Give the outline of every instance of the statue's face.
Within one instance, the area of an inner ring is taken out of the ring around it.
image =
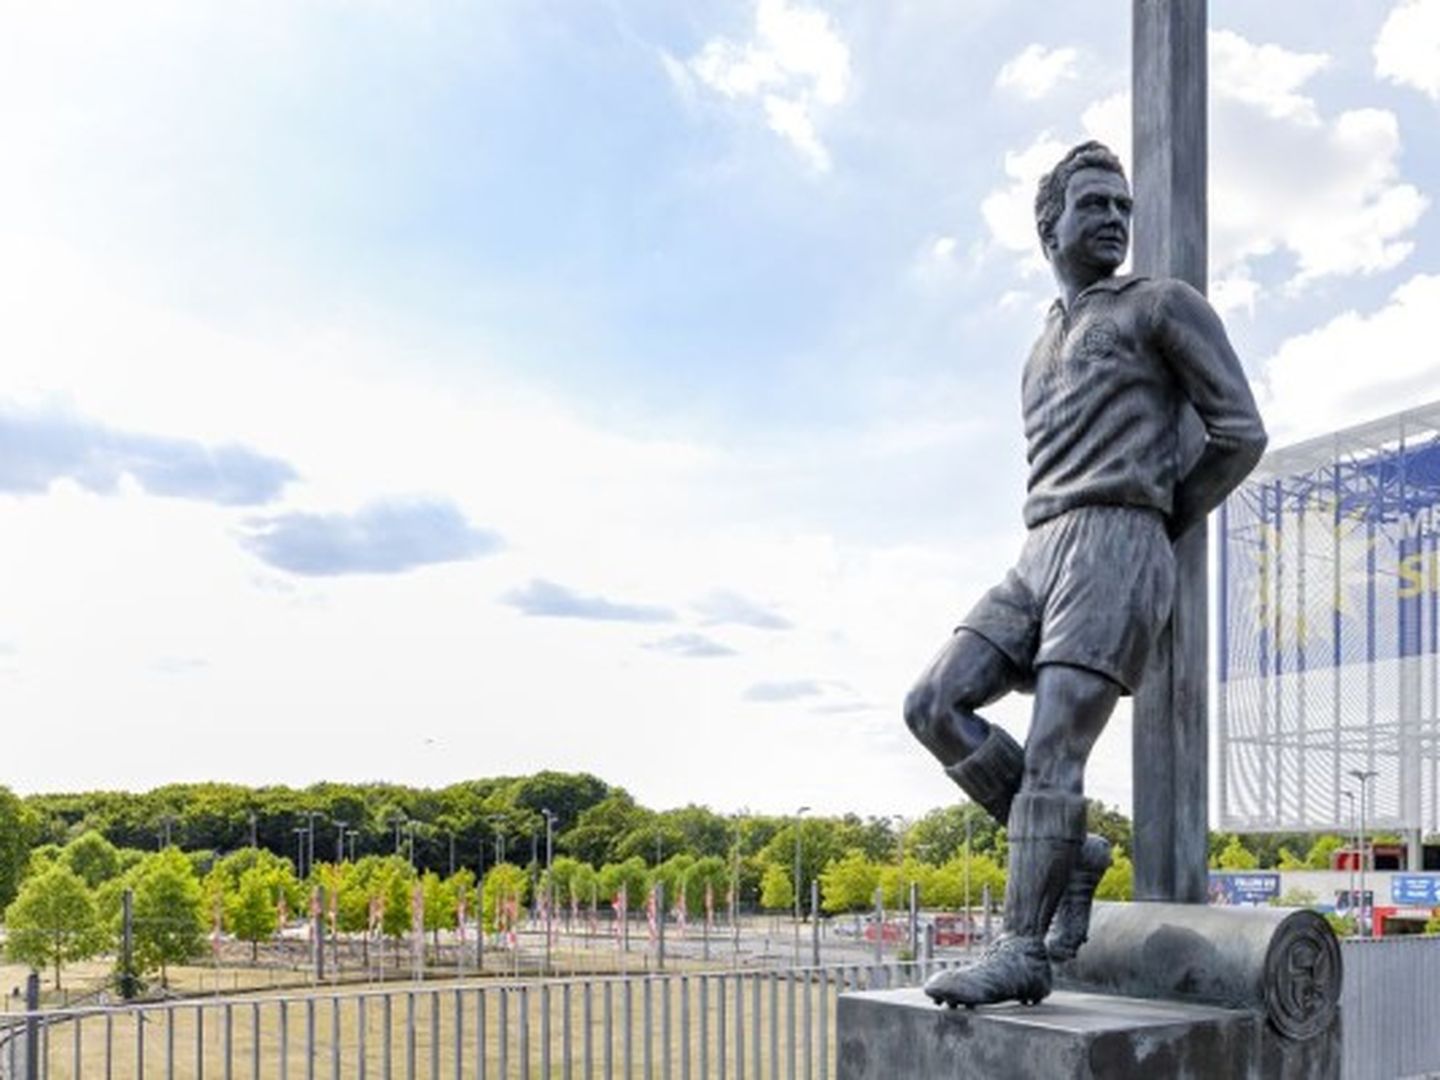
[[[1072,175],[1067,184],[1065,206],[1054,227],[1050,252],[1052,259],[1078,269],[1112,273],[1123,263],[1127,254],[1132,201],[1128,185],[1123,177],[1111,170],[1085,167]]]

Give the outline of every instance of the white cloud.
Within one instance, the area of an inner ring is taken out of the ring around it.
[[[1048,48],[1033,42],[1002,66],[995,80],[996,87],[1013,93],[1027,100],[1037,100],[1047,95],[1062,81],[1075,78],[1079,51],[1072,47]]]
[[[1218,313],[1223,317],[1242,310],[1253,316],[1256,304],[1261,292],[1260,284],[1251,277],[1248,267],[1241,265],[1231,275],[1210,282],[1208,297]]]
[[[1003,161],[1008,182],[1005,187],[991,192],[981,203],[981,212],[995,247],[1022,256],[1022,271],[1028,274],[1045,272],[1047,265],[1039,249],[1033,209],[1036,187],[1040,178],[1064,153],[1068,147],[1047,131],[1042,133],[1027,147],[1019,151],[1006,151]]]
[[[1373,49],[1377,76],[1397,84],[1414,88],[1440,103],[1440,0],[1400,0],[1389,14],[1378,35]]]
[[[1211,84],[1217,99],[1234,101],[1254,108],[1273,119],[1286,120],[1313,127],[1321,123],[1314,101],[1300,92],[1306,82],[1330,64],[1330,56],[1320,53],[1297,53],[1272,44],[1254,44],[1231,30],[1215,30],[1208,37]]]
[[[692,86],[690,76],[726,99],[758,103],[770,129],[787,140],[818,172],[831,169],[831,159],[817,134],[816,119],[819,112],[843,103],[851,78],[849,50],[825,12],[793,5],[786,0],[757,0],[753,37],[741,43],[728,38],[713,38],[682,67],[669,57],[662,57],[673,80],[684,92]]]
[[[1265,288],[1255,273],[1255,261],[1282,251],[1292,260],[1286,287],[1295,292],[1322,278],[1374,273],[1397,266],[1412,252],[1411,232],[1429,203],[1419,190],[1399,177],[1401,141],[1396,115],[1386,110],[1359,107],[1326,119],[1302,89],[1329,61],[1323,54],[1294,53],[1273,45],[1255,45],[1229,30],[1211,34],[1212,73],[1210,226],[1211,274],[1224,284],[1224,301],[1233,307],[1252,307]],[[1006,185],[991,192],[980,205],[994,245],[1023,256],[1021,273],[1032,274],[1043,265],[1035,248],[1032,205],[1035,183],[1068,146],[1047,130],[1023,150],[1005,155]],[[1083,137],[1101,139],[1130,162],[1130,98],[1126,91],[1097,100],[1081,114]]]
[[[1419,274],[1397,287],[1385,305],[1369,315],[1349,309],[1312,331],[1288,339],[1262,365],[1256,389],[1275,443],[1286,443],[1440,398],[1440,361],[1432,348],[1435,312],[1440,309],[1440,274]]]

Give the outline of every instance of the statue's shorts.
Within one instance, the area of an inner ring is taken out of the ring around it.
[[[1090,669],[1108,677],[1130,694],[1140,681],[1151,646],[1169,618],[1174,588],[1174,555],[1162,515],[1156,510],[1118,506],[1085,506],[1067,511],[1030,529],[1017,564],[1001,583],[988,591],[959,625],[991,642],[1018,667],[1025,686],[1032,685],[1035,670],[1046,663],[1061,663]]]

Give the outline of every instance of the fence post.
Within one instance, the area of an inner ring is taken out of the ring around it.
[[[810,904],[812,927],[812,966],[818,968],[821,962],[820,951],[819,893],[819,885],[817,880],[811,879],[811,889]]]
[[[657,881],[655,887],[655,899],[657,934],[657,971],[663,971],[665,966],[665,891],[663,881]]]
[[[911,960],[918,958],[919,948],[918,895],[918,883],[913,881],[909,883],[908,902],[908,946]]]
[[[315,981],[318,985],[323,982],[325,977],[324,938],[324,913],[326,896],[324,886],[317,886],[315,890],[312,917],[313,923],[312,934]]]
[[[133,962],[133,889],[126,888],[122,894],[122,924],[120,958],[119,987],[122,998],[128,1001],[134,998],[137,993],[136,979]]]
[[[883,899],[883,890],[877,886],[874,896],[875,904],[875,954],[874,961],[877,965],[883,962],[884,912]]]
[[[31,971],[28,975],[26,981],[25,1001],[27,1013],[25,1024],[25,1080],[38,1080],[40,1074],[39,1065],[39,1022],[35,1015],[40,1005],[40,976],[38,971]]]

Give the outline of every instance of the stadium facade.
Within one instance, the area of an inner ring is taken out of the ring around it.
[[[1409,848],[1411,867],[1419,867],[1422,833],[1440,831],[1440,459],[1440,402],[1272,451],[1219,513],[1216,643],[1219,681],[1216,709],[1220,825],[1230,831],[1353,831],[1363,785],[1367,828],[1400,832]],[[1364,785],[1354,772],[1375,774]]]

